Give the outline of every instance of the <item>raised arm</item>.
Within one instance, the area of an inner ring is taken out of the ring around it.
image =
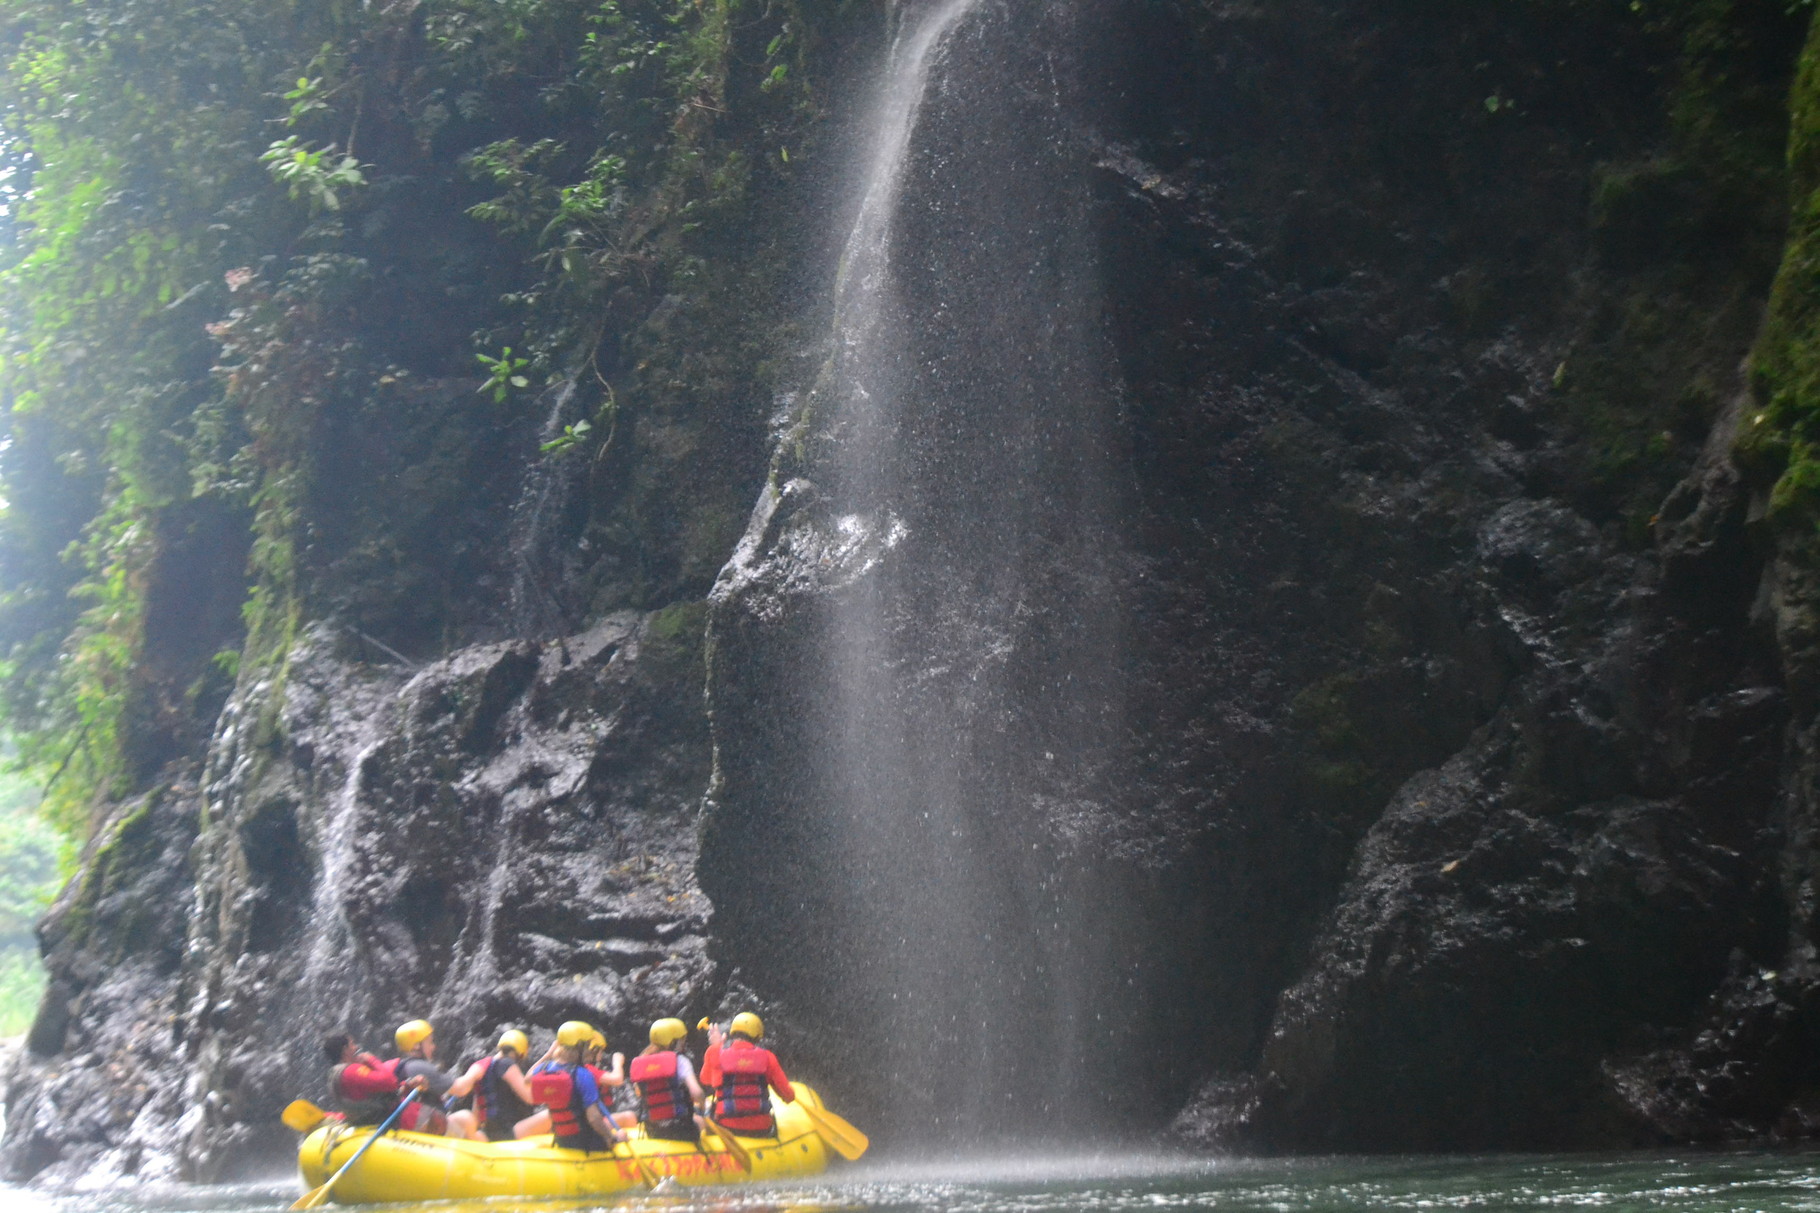
[[[485,1058],[473,1063],[467,1071],[451,1083],[446,1093],[447,1097],[459,1098],[467,1096],[482,1076]]]
[[[795,1092],[775,1054],[769,1054],[767,1062],[766,1078],[772,1088],[784,1102],[795,1102]]]

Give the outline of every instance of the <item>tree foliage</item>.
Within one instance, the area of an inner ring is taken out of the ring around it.
[[[714,137],[728,113],[729,70],[750,75],[750,94],[779,113],[803,101],[786,83],[804,23],[792,5],[763,4],[740,19],[763,52],[743,67],[730,56],[740,0],[323,0],[275,5],[253,0],[0,0],[0,555],[0,706],[62,821],[79,826],[95,803],[146,782],[174,748],[157,743],[175,701],[207,726],[227,670],[246,677],[282,650],[322,579],[310,576],[349,550],[407,545],[357,516],[367,485],[328,484],[329,468],[363,418],[405,416],[433,429],[438,420],[409,385],[468,379],[502,426],[565,365],[597,364],[608,296],[629,280],[648,290],[695,272],[691,241],[746,188],[752,168],[735,143]],[[226,511],[251,529],[242,634],[214,636],[172,689],[152,686],[146,650],[162,572],[201,507]],[[587,425],[565,430],[561,450],[587,441]],[[245,645],[252,662],[207,660]]]

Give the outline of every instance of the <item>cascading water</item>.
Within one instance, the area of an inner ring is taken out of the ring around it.
[[[369,716],[345,760],[346,771],[343,783],[325,818],[323,836],[320,846],[321,870],[315,883],[309,920],[314,930],[304,974],[307,988],[318,990],[344,967],[342,959],[354,939],[346,908],[347,884],[353,868],[362,781],[367,762],[382,741],[378,726],[382,718]]]
[[[824,1056],[892,1095],[870,1112],[898,1136],[947,1139],[1059,1133],[1102,1118],[1103,1058],[1132,1029],[1109,1010],[1142,1002],[1123,963],[1134,919],[1096,879],[1088,841],[1117,833],[1109,760],[1122,742],[1118,396],[1106,371],[1083,157],[1066,121],[1065,10],[942,0],[904,15],[861,157],[857,209],[837,273],[831,353],[778,460],[773,484],[717,591],[714,675],[719,768],[711,800],[709,850],[770,846],[782,866],[803,865],[804,890],[730,875],[709,891],[730,920],[801,903],[827,934],[787,955],[777,947],[751,965],[802,1000]],[[767,723],[763,750],[736,734],[745,683],[796,699],[789,721]],[[765,952],[767,941],[729,927],[735,946]],[[967,1076],[963,1083],[932,1083],[931,1069]]]
[[[586,464],[581,460],[544,457],[532,461],[514,509],[508,546],[512,557],[507,609],[515,636],[557,636],[572,628],[571,608],[560,600],[556,586],[562,584],[563,559],[554,540],[561,530]],[[571,375],[549,391],[549,410],[537,436],[540,446],[562,436],[565,418],[571,418],[578,395],[578,380]]]
[[[383,677],[360,683],[351,681],[341,689],[349,696],[334,719],[335,728],[324,733],[326,768],[339,776],[319,818],[314,846],[320,865],[312,885],[295,1013],[298,1033],[305,1038],[320,1033],[328,1024],[359,1025],[372,1020],[375,989],[369,973],[369,943],[350,916],[350,908],[362,895],[361,831],[371,828],[371,764],[395,730],[395,706],[402,687],[398,678]]]

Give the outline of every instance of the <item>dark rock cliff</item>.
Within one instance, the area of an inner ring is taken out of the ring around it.
[[[313,1037],[343,1023],[378,1041],[396,1019],[427,1012],[464,1053],[502,1027],[596,1018],[623,1047],[651,1017],[757,1000],[787,1061],[885,1144],[1005,1124],[1021,1108],[1058,1131],[1174,1133],[1211,1146],[1282,1150],[1532,1148],[1809,1135],[1820,1123],[1820,969],[1814,964],[1812,562],[1767,520],[1769,482],[1734,452],[1761,404],[1746,367],[1784,247],[1788,97],[1806,19],[1781,4],[1427,3],[1097,4],[984,7],[968,53],[1005,47],[1001,89],[936,112],[915,154],[998,181],[993,202],[1045,223],[1049,197],[1081,243],[1044,246],[1093,281],[1088,348],[1051,359],[1104,389],[1103,429],[1046,439],[1040,490],[992,483],[1003,430],[933,411],[917,440],[974,471],[935,464],[904,544],[832,545],[854,501],[835,473],[850,435],[814,408],[844,206],[840,117],[796,132],[826,163],[766,180],[688,291],[617,294],[606,371],[639,407],[618,447],[556,469],[483,415],[345,467],[343,557],[308,566],[300,626],[275,664],[249,663],[209,728],[169,736],[136,794],[111,805],[42,934],[53,983],[7,1089],[7,1172],[65,1183],[87,1172],[225,1175],[284,1155],[275,1110],[319,1081]],[[1004,1087],[945,1125],[933,1094],[900,1098],[878,1082],[885,1014],[877,902],[835,824],[853,790],[817,748],[847,724],[814,690],[833,619],[870,586],[904,597],[890,640],[910,755],[967,750],[972,861],[998,876],[978,921],[1013,936],[967,956],[1013,959],[976,986]],[[851,65],[883,55],[885,22],[836,23],[808,65],[832,115],[863,109]],[[932,248],[909,297],[973,270],[967,306],[984,311],[1019,247]],[[998,502],[1023,545],[1012,577],[960,525],[976,501]],[[1014,110],[1042,146],[966,145],[970,103]],[[907,203],[919,239],[935,243],[980,198],[927,190]],[[423,387],[404,424],[475,412],[466,383]],[[735,89],[728,138],[756,152],[776,134]],[[1063,1028],[1081,1068],[1063,1084],[1028,1067]],[[1084,511],[1075,440],[1093,444],[1100,503]],[[443,473],[421,495],[399,469]],[[584,410],[552,396],[552,426]]]

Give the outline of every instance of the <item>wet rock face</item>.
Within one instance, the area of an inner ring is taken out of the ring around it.
[[[4,1092],[7,1131],[0,1157],[5,1176],[16,1181],[44,1174],[49,1182],[68,1184],[93,1171],[103,1176],[172,1177],[177,1169],[169,1131],[188,1094],[182,1027],[175,1018],[188,924],[196,903],[192,846],[197,836],[200,796],[194,780],[178,779],[169,789],[126,803],[99,829],[85,852],[79,877],[66,888],[39,930],[51,976],[40,1010],[23,1049],[7,1058]]]
[[[1715,186],[1663,119],[1680,54],[1617,5],[1468,6],[1331,0],[1182,4],[985,5],[939,73],[941,101],[911,141],[894,305],[920,329],[889,351],[909,403],[882,489],[852,478],[861,435],[812,366],[750,528],[734,553],[688,555],[689,572],[731,556],[710,602],[581,619],[630,584],[673,510],[624,513],[603,559],[572,528],[616,474],[570,466],[532,504],[517,621],[418,669],[325,624],[230,698],[209,743],[158,732],[158,788],[116,807],[43,931],[53,987],[7,1086],[6,1173],[68,1183],[91,1173],[225,1175],[289,1153],[276,1110],[323,1079],[314,1039],[343,1026],[377,1046],[407,1016],[436,1020],[445,1058],[472,1056],[502,1028],[593,1018],[624,1046],[653,1018],[756,997],[790,1066],[881,1139],[1166,1131],[1219,1147],[1326,1150],[1586,1146],[1814,1133],[1820,1125],[1820,823],[1812,566],[1763,543],[1750,490],[1726,455],[1747,396],[1740,372],[1777,250],[1780,183]],[[1739,1],[1726,61],[1703,75],[1781,97],[1796,28],[1780,0]],[[687,456],[727,464],[714,503],[764,458],[752,415]],[[701,486],[652,455],[639,501],[689,497]],[[464,617],[497,620],[495,589],[442,576]],[[706,348],[722,334],[657,329],[640,340]],[[1779,146],[1775,109],[1746,135]],[[902,1015],[920,997],[948,1015]]]
[[[1800,1032],[1789,996],[1766,997],[1759,971],[1781,970],[1791,901],[1776,872],[1791,857],[1782,790],[1791,694],[1768,620],[1753,607],[1766,558],[1745,535],[1750,497],[1726,458],[1739,404],[1654,438],[1675,455],[1621,490],[1589,455],[1588,417],[1617,426],[1621,392],[1587,384],[1620,364],[1634,386],[1678,359],[1613,341],[1603,295],[1637,290],[1644,281],[1575,184],[1652,146],[1647,127],[1589,129],[1538,82],[1561,69],[1652,105],[1637,69],[1647,51],[1622,29],[1563,28],[1545,68],[1524,22],[1382,6],[1368,23],[1348,4],[1276,9],[1220,5],[1210,26],[1219,63],[1153,126],[1130,114],[1100,155],[1114,237],[1131,260],[1173,280],[1172,292],[1116,289],[1151,527],[1163,600],[1205,605],[1159,618],[1182,649],[1232,656],[1200,668],[1192,700],[1241,704],[1257,724],[1234,782],[1244,793],[1211,820],[1216,851],[1305,883],[1203,895],[1234,927],[1270,941],[1250,965],[1224,940],[1207,959],[1255,980],[1245,1023],[1207,1053],[1208,1081],[1176,1124],[1190,1138],[1258,1148],[1391,1149],[1614,1143],[1772,1129],[1808,1078],[1750,1082],[1757,1104],[1668,1094],[1727,1064],[1761,1075]],[[1677,245],[1690,307],[1721,316],[1728,291],[1760,292],[1767,261],[1746,268],[1756,237],[1740,237],[1731,271],[1702,268],[1697,245]],[[1500,132],[1415,93],[1470,98],[1483,74],[1532,80],[1530,121]],[[1741,397],[1736,368],[1755,323],[1743,316],[1673,376],[1704,375]],[[1219,718],[1177,708],[1157,748],[1220,763],[1232,744],[1203,745]],[[1297,134],[1302,188],[1280,207],[1288,165],[1252,139],[1253,123]],[[1623,493],[1649,503],[1627,522]]]
[[[1615,12],[1557,22],[1415,5],[1307,4],[1077,9],[1089,32],[1060,104],[1078,123],[1066,154],[1092,189],[1104,326],[1118,387],[1119,524],[1110,533],[1076,525],[1079,495],[1032,493],[1024,509],[1091,548],[1099,602],[1117,603],[1116,657],[1102,644],[1075,648],[1076,694],[1119,716],[1121,738],[1047,787],[1041,730],[979,707],[978,680],[951,691],[957,755],[994,753],[989,852],[1029,904],[1059,886],[1108,948],[1030,952],[1131,978],[1122,991],[1046,970],[1096,1016],[1082,1069],[1117,1061],[1098,1087],[1146,1097],[1095,1104],[1101,1133],[1170,1119],[1191,1139],[1256,1148],[1385,1149],[1612,1144],[1797,1124],[1804,1079],[1708,1081],[1711,1068],[1765,1070],[1802,1032],[1781,935],[1802,902],[1776,870],[1799,855],[1781,789],[1792,700],[1770,618],[1754,607],[1767,556],[1748,539],[1749,494],[1726,459],[1756,307],[1774,263],[1775,214],[1687,244],[1673,234],[1705,202],[1667,190],[1647,212],[1588,210],[1588,182],[1664,154],[1657,46]],[[854,436],[823,411],[780,457],[781,473],[715,595],[710,683],[718,753],[703,869],[724,941],[756,986],[818,1028],[806,1049],[838,1074],[881,1061],[860,1042],[883,1021],[855,988],[903,983],[843,934],[839,872],[873,888],[833,823],[854,811],[848,788],[818,772],[818,751],[845,726],[814,693],[853,598],[965,570],[973,553],[875,527],[843,546],[838,523],[863,500],[825,470]],[[891,668],[909,700],[956,671],[1045,661],[1062,595],[999,602],[984,579],[968,610],[902,617],[926,642]],[[1793,45],[1768,9],[1747,21],[1770,90]],[[763,932],[779,904],[809,923],[801,949],[768,945]],[[1624,309],[1644,297],[1702,321],[1684,330]],[[735,879],[720,856],[762,854],[766,876]],[[1598,80],[1599,117],[1553,85]],[[1519,79],[1526,117],[1498,125]],[[1704,392],[1697,416],[1675,420],[1671,403]],[[939,161],[940,121],[917,129]],[[1758,1102],[1722,1103],[1727,1081]]]
[[[205,781],[152,799],[115,834],[114,853],[134,884],[90,892],[78,881],[45,928],[54,976],[49,1007],[14,1072],[5,1155],[10,1174],[67,1183],[81,1176],[160,1171],[219,1178],[270,1165],[290,1148],[276,1113],[299,1093],[322,1099],[321,1035],[344,1027],[384,1054],[394,1024],[422,1014],[438,1024],[439,1058],[450,1066],[482,1053],[506,1026],[545,1030],[578,1016],[603,1026],[617,1049],[640,1042],[650,1019],[690,1006],[709,1010],[708,905],[696,885],[694,819],[708,759],[699,695],[699,610],[609,616],[576,637],[470,648],[415,672],[365,664],[330,631],[316,632],[292,654],[282,687],[270,681],[244,688],[225,710]]]

